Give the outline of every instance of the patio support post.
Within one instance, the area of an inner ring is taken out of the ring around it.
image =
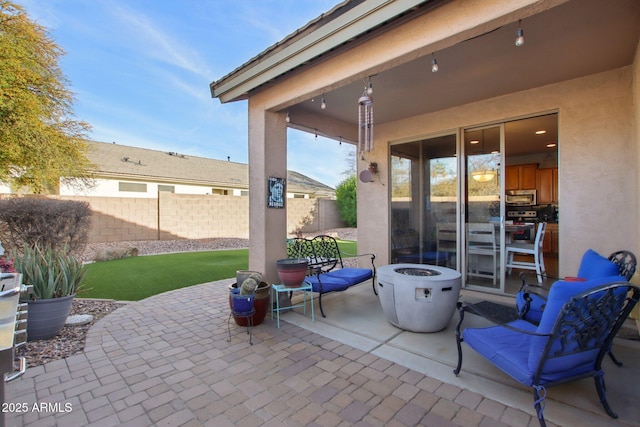
[[[249,269],[262,272],[266,280],[270,283],[278,283],[275,260],[286,257],[286,185],[285,189],[285,208],[268,208],[268,177],[287,178],[287,165],[286,158],[287,150],[286,113],[280,113],[268,111],[250,98],[249,105]]]

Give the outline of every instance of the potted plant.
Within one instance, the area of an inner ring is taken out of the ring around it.
[[[240,289],[244,282],[251,278],[258,286],[254,289],[255,295],[254,306],[255,312],[251,319],[251,324],[254,326],[261,324],[264,320],[269,309],[271,286],[269,283],[262,281],[262,276],[259,272],[253,271],[246,271],[242,270],[236,272],[237,282],[229,285],[229,289],[230,293],[229,298],[229,307],[232,308],[232,299],[231,294],[234,289]],[[233,315],[234,321],[239,326],[247,326],[248,322],[247,318]]]
[[[65,250],[49,248],[41,248],[37,245],[33,247],[25,246],[20,254],[14,253],[14,265],[16,270],[23,275],[22,279],[24,284],[33,288],[28,297],[28,310],[27,333],[28,340],[48,339],[58,334],[62,329],[70,312],[73,300],[85,276],[86,270],[82,263]]]

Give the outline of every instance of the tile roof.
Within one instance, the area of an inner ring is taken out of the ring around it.
[[[112,178],[126,178],[139,180],[194,184],[230,188],[249,189],[248,164],[187,155],[183,153],[161,151],[110,143],[87,141],[87,157],[96,167],[93,172],[98,176]],[[334,189],[302,174],[292,171],[287,171],[288,192],[305,193],[324,195],[334,195]]]

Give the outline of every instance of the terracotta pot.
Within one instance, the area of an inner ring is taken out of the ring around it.
[[[253,326],[259,325],[263,322],[270,307],[270,299],[271,285],[265,282],[261,282],[256,291],[256,295],[254,303],[255,314],[252,317],[252,322]],[[239,326],[247,326],[247,318],[234,316],[235,323]],[[231,290],[238,287],[237,283],[229,284],[229,289],[230,293],[229,298],[229,309],[232,308]]]
[[[305,279],[307,273],[308,263],[307,259],[297,258],[285,258],[285,259],[276,260],[277,270],[281,283],[288,287],[299,287]]]

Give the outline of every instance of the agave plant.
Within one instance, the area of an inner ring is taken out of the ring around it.
[[[79,290],[87,270],[81,262],[70,255],[64,250],[58,250],[50,248],[43,249],[36,245],[35,247],[25,247],[21,254],[15,252],[14,257],[15,269],[23,275],[23,284],[33,286],[33,295],[36,300],[58,298],[73,295]]]

